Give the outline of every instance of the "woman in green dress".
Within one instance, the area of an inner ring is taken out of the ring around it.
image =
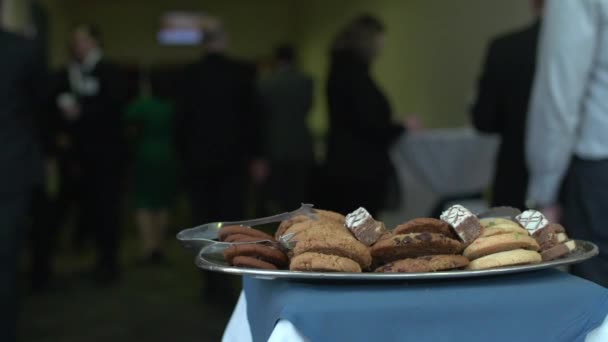
[[[142,95],[127,107],[126,120],[136,128],[136,141],[134,174],[135,178],[135,191],[136,221],[142,240],[143,263],[150,264],[157,264],[164,261],[163,244],[169,221],[169,209],[173,201],[176,185],[176,175],[172,133],[173,125],[174,105],[169,101],[164,99],[160,91],[150,81],[145,76],[142,80]]]

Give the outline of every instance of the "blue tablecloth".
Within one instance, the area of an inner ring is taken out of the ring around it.
[[[608,313],[608,290],[585,280],[554,270],[504,276],[455,280],[373,284],[369,283],[351,284],[328,284],[262,280],[244,277],[244,287],[248,303],[247,314],[254,341],[266,341],[272,332],[277,321],[282,318],[290,321],[296,328],[313,341],[484,341],[583,341],[589,332],[600,325]]]

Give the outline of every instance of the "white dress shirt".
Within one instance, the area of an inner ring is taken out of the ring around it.
[[[608,159],[608,0],[547,0],[541,33],[536,74],[528,117],[526,145],[527,158],[530,175],[528,198],[540,205],[550,205],[556,203],[559,189],[573,155],[588,160]]]

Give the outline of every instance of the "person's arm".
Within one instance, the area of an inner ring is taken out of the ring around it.
[[[193,107],[195,106],[194,102],[196,90],[195,84],[192,79],[197,73],[192,66],[188,66],[179,72],[176,83],[180,85],[178,94],[176,100],[174,117],[173,122],[173,137],[176,153],[181,162],[184,163],[188,161],[188,152],[187,143],[192,120],[194,113]]]
[[[472,108],[472,119],[474,127],[479,131],[487,133],[499,133],[502,126],[499,113],[499,103],[500,85],[499,72],[501,66],[498,59],[499,54],[496,51],[496,42],[492,42],[489,47],[483,69],[482,75],[479,81],[476,100]]]
[[[548,2],[542,27],[538,64],[528,119],[526,142],[526,154],[530,175],[530,181],[528,189],[528,199],[541,207],[551,206],[557,203],[558,192],[572,156],[577,136],[577,130],[582,115],[581,108],[594,58],[597,35],[596,13],[593,1],[581,0],[554,0]]]
[[[239,128],[242,130],[243,144],[245,144],[244,149],[249,160],[255,160],[263,157],[264,152],[264,107],[262,97],[259,91],[257,77],[257,73],[254,67],[249,65],[245,65],[243,70],[244,72],[243,77],[243,88],[242,108],[244,124]]]
[[[357,79],[350,83],[351,90],[348,101],[352,101],[352,119],[351,123],[354,129],[359,133],[362,138],[369,138],[387,145],[392,143],[405,131],[405,127],[392,121],[390,114],[387,117],[382,113],[377,112],[383,109],[378,107],[378,101],[374,101],[371,94],[376,91],[375,85],[369,76],[365,76],[360,79]]]

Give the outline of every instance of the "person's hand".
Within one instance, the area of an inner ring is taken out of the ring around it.
[[[261,184],[265,182],[269,175],[270,171],[269,163],[264,159],[256,159],[251,162],[250,167],[250,171],[253,182],[257,185]]]
[[[59,108],[60,108],[64,118],[69,121],[76,121],[80,116],[80,107],[76,98],[73,94],[69,93],[61,93],[57,98],[57,104]]]
[[[75,104],[71,106],[66,106],[62,108],[63,112],[63,115],[66,120],[71,122],[76,121],[80,118],[81,110],[80,111],[80,106],[76,104]]]
[[[556,204],[550,206],[544,207],[540,210],[548,220],[549,222],[554,223],[560,223],[560,222],[562,218],[562,210],[560,205]]]
[[[70,148],[71,144],[71,142],[70,138],[67,134],[63,133],[59,133],[56,138],[56,143],[59,148],[64,151]]]
[[[423,129],[423,126],[419,119],[417,115],[413,114],[412,115],[408,115],[403,119],[402,124],[408,131],[419,131]]]

